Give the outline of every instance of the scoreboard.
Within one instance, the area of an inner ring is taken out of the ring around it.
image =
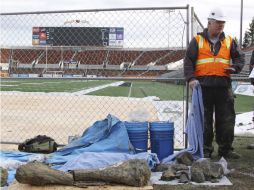
[[[99,46],[122,47],[124,38],[124,28],[120,27],[32,27],[32,45],[36,46],[37,45],[63,46]]]

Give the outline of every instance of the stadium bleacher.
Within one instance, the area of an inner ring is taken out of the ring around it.
[[[9,49],[2,49],[1,47],[0,56],[1,63],[8,63],[9,61],[10,56],[11,54],[11,50]]]
[[[40,76],[47,71],[63,71],[64,74],[69,75],[75,75],[75,74],[84,76],[89,75],[94,75],[104,77],[110,77],[122,76],[126,77],[133,76],[141,77],[139,76],[152,77],[159,76],[168,72],[166,65],[183,59],[185,52],[183,49],[177,49],[173,50],[165,49],[110,49],[103,48],[99,49],[79,48],[80,49],[62,47],[40,48],[36,47],[24,48],[20,47],[11,49],[5,48],[1,48],[1,62],[9,63],[14,60],[17,64],[15,66],[11,65],[10,74],[19,74],[24,73],[37,74]],[[126,63],[123,68],[119,67],[122,63]]]

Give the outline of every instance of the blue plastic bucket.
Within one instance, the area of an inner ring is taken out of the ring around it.
[[[150,135],[151,151],[152,153],[156,153],[160,161],[164,158],[172,154],[173,154],[174,146],[174,123],[172,122],[151,122],[150,125]]]
[[[147,152],[148,136],[148,122],[125,122],[125,124],[128,134],[129,138],[131,143],[135,149],[136,153],[145,152]]]

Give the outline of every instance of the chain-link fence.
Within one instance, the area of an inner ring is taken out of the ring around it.
[[[203,31],[204,27],[203,25],[196,14],[193,7],[191,9],[191,37],[193,37],[198,33]]]
[[[118,9],[56,12],[19,13],[5,14],[1,15],[1,60],[3,67],[10,69],[7,73],[14,77],[20,76],[25,77],[38,77],[63,76],[70,77],[74,75],[75,77],[84,76],[120,77],[130,76],[149,77],[160,76],[182,66],[182,59],[185,52],[187,31],[186,22],[187,7],[181,7],[177,8],[129,9]]]
[[[76,79],[27,79],[10,79],[1,81],[3,86],[8,85],[10,89],[16,87],[16,91],[1,91],[1,107],[2,111],[1,116],[1,140],[7,142],[18,142],[39,134],[45,134],[55,138],[59,144],[67,143],[68,136],[79,135],[96,121],[104,119],[109,113],[124,121],[164,121],[169,120],[175,123],[175,143],[176,147],[183,147],[184,95],[183,85],[177,85],[173,79],[156,81],[136,79],[130,80],[117,80],[98,78],[94,80]]]
[[[188,107],[185,100],[187,92],[183,76],[183,58],[189,41],[189,37],[202,30],[203,26],[192,9],[190,29],[189,6],[185,7],[144,8],[64,11],[13,13],[5,13],[0,15],[1,34],[0,38],[1,50],[1,138],[1,143],[18,143],[37,135],[42,134],[53,137],[59,144],[66,144],[70,136],[81,135],[83,131],[97,121],[105,118],[109,113],[124,121],[164,121],[169,120],[174,122],[175,128],[174,144],[175,148],[181,148],[185,146],[184,135],[184,126]]]

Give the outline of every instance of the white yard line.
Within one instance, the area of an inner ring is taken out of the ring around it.
[[[92,92],[103,89],[109,87],[115,86],[119,86],[125,82],[123,81],[118,81],[120,82],[116,82],[104,85],[98,86],[91,88],[75,92],[71,93],[74,95],[84,95],[89,93]]]
[[[131,85],[129,89],[129,92],[128,97],[131,97],[132,86],[132,82]]]
[[[0,84],[0,87],[7,86],[19,86],[17,85],[8,85]]]

